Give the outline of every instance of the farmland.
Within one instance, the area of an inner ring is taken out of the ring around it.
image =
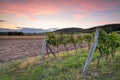
[[[8,62],[14,60],[24,59],[26,58],[35,56],[40,55],[41,51],[42,45],[43,36],[1,36],[0,39],[0,63],[3,63]],[[70,45],[67,45],[67,47],[69,50],[73,50],[75,48],[70,46],[72,46],[72,44],[68,44]],[[63,46],[62,44],[60,47],[60,51],[59,49],[60,53],[61,51],[65,51],[64,47]],[[53,48],[54,52],[57,52],[56,47],[52,46],[51,47]],[[83,44],[84,46],[88,44]],[[78,44],[77,47],[78,49]]]
[[[9,62],[0,66],[0,79],[5,80],[28,80],[26,79],[32,80],[88,80],[119,80],[120,78],[120,63],[119,65],[120,59],[119,61],[120,55],[120,45],[119,41],[120,37],[119,36],[116,32],[108,33],[101,29],[99,39],[96,50],[95,51],[88,70],[87,77],[87,79],[85,77],[82,73],[86,60],[88,60],[89,56],[91,56],[91,51],[89,50],[92,49],[94,45],[93,46],[93,38],[96,39],[96,34],[94,38],[93,34],[59,34],[51,33],[47,34],[46,41],[47,43],[46,48],[46,53],[53,53],[48,55],[45,54],[41,56],[40,53],[43,48],[41,48],[43,39],[25,39],[1,40],[1,47],[3,51],[8,50],[14,50],[19,52],[12,53],[15,51],[5,51],[7,52],[1,54],[1,62],[6,63],[4,62]],[[20,52],[18,51],[22,49],[24,53]],[[21,62],[20,59],[24,59]],[[48,47],[50,50],[47,51]],[[10,46],[8,45],[11,44]],[[91,49],[91,44],[92,45]],[[53,51],[54,53],[51,52]],[[9,52],[11,53],[6,53]]]
[[[12,61],[10,60],[22,59],[33,56],[39,55],[40,53],[41,46],[42,40],[0,40],[0,62],[3,62],[1,63],[5,62]]]
[[[31,39],[43,39],[44,36],[0,36],[0,40],[23,40],[28,39],[26,40]]]

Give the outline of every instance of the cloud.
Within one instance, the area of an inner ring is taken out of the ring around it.
[[[73,17],[75,20],[81,20],[86,18],[90,15],[85,13],[83,14],[84,13],[80,14],[74,14]]]
[[[69,15],[72,16],[73,20],[76,19],[74,20],[79,20],[88,18],[92,15],[90,14],[97,13],[107,11],[116,10],[120,10],[119,7],[120,9],[120,0],[21,0],[23,1],[19,0],[0,0],[0,13],[3,14],[11,14],[15,16],[20,17],[27,18],[31,20],[36,20],[36,16],[38,17],[43,16],[47,16],[45,15],[49,16],[53,15],[62,14],[64,15],[64,13]],[[64,16],[59,16],[62,17],[66,17]],[[47,20],[49,20],[48,18]]]
[[[4,15],[10,14],[14,15],[18,17],[23,17],[27,18],[31,20],[36,20],[36,19],[28,14],[23,13],[19,11],[15,11],[7,9],[3,10],[0,10],[0,13]]]
[[[4,15],[9,14],[16,15],[18,17],[22,17],[29,18],[31,20],[36,20],[36,18],[32,16],[39,15],[47,15],[56,14],[62,12],[62,8],[61,10],[56,4],[48,3],[44,4],[32,2],[31,3],[30,1],[26,4],[20,3],[22,4],[18,3],[11,3],[3,2],[5,3],[0,3],[1,7],[0,12],[2,14],[6,14]]]
[[[83,12],[89,12],[100,11],[113,9],[118,8],[118,7],[120,3],[120,1],[118,0],[91,0],[93,1],[89,0],[56,0],[58,1],[54,0],[21,0],[23,1],[10,0],[13,2],[11,2],[8,0],[2,0],[2,2],[0,4],[2,8],[1,10],[10,10],[12,14],[12,10],[13,12],[13,13],[17,15],[21,15],[22,13],[22,16],[26,14],[27,15],[47,15],[60,13],[65,12],[70,12],[74,11]]]
[[[6,20],[0,20],[0,22],[6,22]]]
[[[57,6],[57,5],[49,3],[45,4],[43,4],[35,3],[35,4],[30,2],[27,4],[16,4],[2,3],[0,4],[2,8],[3,7],[2,11],[3,10],[5,9],[6,10],[11,10],[12,13],[12,11],[17,13],[17,12],[25,14],[38,14],[42,15],[47,14],[52,14],[57,13],[61,11]]]
[[[81,1],[78,1],[76,4],[77,4],[76,9],[80,10],[79,9],[83,9],[87,11],[104,11],[104,10],[111,10],[112,9],[118,8],[117,5],[119,5],[120,4],[120,1],[119,0],[115,0],[115,1],[114,0],[111,0],[111,1],[110,0],[92,0],[91,2],[90,0],[86,0],[81,2]],[[79,8],[80,6],[81,8]],[[79,5],[81,5],[79,6]],[[78,7],[78,8],[77,8]]]

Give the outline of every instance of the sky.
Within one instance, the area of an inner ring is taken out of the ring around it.
[[[44,29],[55,28],[62,28],[75,27],[84,28],[88,28],[101,25],[107,24],[120,23],[120,0],[0,0],[0,28],[18,29],[21,28],[40,28]]]

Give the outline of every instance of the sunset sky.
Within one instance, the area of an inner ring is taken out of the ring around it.
[[[24,28],[40,28],[44,29],[53,28],[62,28],[73,27],[86,28],[93,27],[99,25],[109,24],[114,23],[120,23],[120,0],[0,0],[0,28],[7,28],[11,29]]]

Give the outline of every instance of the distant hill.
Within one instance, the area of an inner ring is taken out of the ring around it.
[[[78,28],[62,28],[64,29],[59,29],[54,32],[61,33],[73,33],[82,32],[82,34],[85,30],[86,29]]]
[[[29,28],[22,28],[16,31],[19,31],[17,32],[29,33],[43,33],[47,31],[48,30],[41,29]]]
[[[0,32],[14,32],[14,30],[10,29],[8,29],[0,28]]]
[[[0,32],[16,32],[14,31],[18,32],[29,33],[43,33],[47,31],[50,31],[48,30],[41,29],[29,28],[23,28],[15,30],[9,29],[0,28]]]
[[[107,32],[118,31],[120,31],[120,24],[108,24],[106,25],[98,26],[86,29],[78,28],[65,28],[57,30],[54,32],[61,33],[90,33],[95,32],[96,28],[97,27],[101,27],[103,29]]]
[[[9,29],[0,28],[0,32],[4,32],[2,33],[5,34],[8,32],[16,32],[14,31],[18,32],[29,33],[43,33],[47,31],[48,32],[55,31],[53,32],[62,33],[91,33],[95,31],[96,27],[100,27],[104,29],[105,31],[110,32],[115,31],[119,31],[120,33],[120,24],[108,24],[106,25],[98,26],[86,29],[78,28],[65,28],[61,29],[51,28],[47,30],[43,29],[29,28],[23,28],[15,30]]]

